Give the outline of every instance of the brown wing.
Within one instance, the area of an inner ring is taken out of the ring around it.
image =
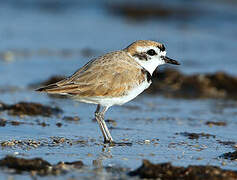
[[[83,97],[89,97],[102,96],[115,97],[125,95],[127,90],[129,90],[144,81],[144,72],[140,66],[123,51],[119,51],[110,53],[97,59],[91,61],[76,72],[70,77],[63,80],[59,82],[39,89],[39,91],[44,91],[50,93],[62,94],[66,94],[78,96]]]

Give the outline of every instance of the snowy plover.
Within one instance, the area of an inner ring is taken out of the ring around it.
[[[165,47],[163,44],[154,41],[144,40],[140,40],[133,43],[123,50],[112,52],[91,60],[71,76],[59,82],[38,89],[36,90],[54,94],[61,94],[70,96],[74,99],[81,102],[97,104],[97,108],[95,112],[95,117],[98,122],[104,138],[104,143],[112,143],[113,140],[107,127],[104,120],[104,115],[108,108],[114,105],[121,105],[133,99],[151,85],[151,78],[154,71],[158,66],[167,63],[178,65],[180,64],[176,61],[167,57]],[[100,111],[101,106],[104,108]]]

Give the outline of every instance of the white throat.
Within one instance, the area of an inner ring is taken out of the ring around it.
[[[129,54],[131,53],[128,53],[130,57],[132,57],[138,64],[144,68],[152,75],[156,68],[161,65],[165,64],[165,61],[158,56],[159,55],[150,58],[149,60],[145,61],[146,60],[141,60],[137,57],[134,57]],[[165,56],[166,54],[165,50],[163,53],[162,51],[162,56]]]

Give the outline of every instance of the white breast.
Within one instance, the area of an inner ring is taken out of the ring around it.
[[[76,98],[76,100],[87,103],[99,104],[103,106],[107,106],[109,107],[115,105],[121,105],[133,99],[141,93],[150,86],[151,82],[144,81],[138,86],[130,90],[127,94],[127,95],[119,97],[110,97],[112,98],[106,97],[90,97]]]

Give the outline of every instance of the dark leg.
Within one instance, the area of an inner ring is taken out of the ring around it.
[[[104,115],[108,108],[109,107],[105,107],[100,113],[100,105],[98,105],[96,111],[95,110],[95,115],[96,119],[99,124],[101,130],[104,137],[104,142],[107,143],[112,143],[113,141],[112,136],[111,136],[109,131],[105,123],[104,119]]]
[[[99,124],[101,130],[104,138],[104,143],[109,143],[109,146],[130,146],[133,144],[131,143],[123,143],[125,142],[118,143],[114,142],[112,137],[108,129],[104,120],[104,116],[109,107],[104,107],[102,111],[100,113],[100,105],[98,105],[96,111],[95,110],[95,115],[96,119]]]
[[[104,116],[109,107],[104,107],[104,108],[101,112],[101,121],[104,129],[108,138],[108,141],[106,142],[112,143],[113,141],[113,139],[108,129],[104,120]]]
[[[108,138],[104,129],[102,123],[100,119],[101,119],[100,116],[100,105],[97,105],[97,107],[95,113],[95,117],[99,125],[99,126],[104,138],[104,141],[108,140]]]

